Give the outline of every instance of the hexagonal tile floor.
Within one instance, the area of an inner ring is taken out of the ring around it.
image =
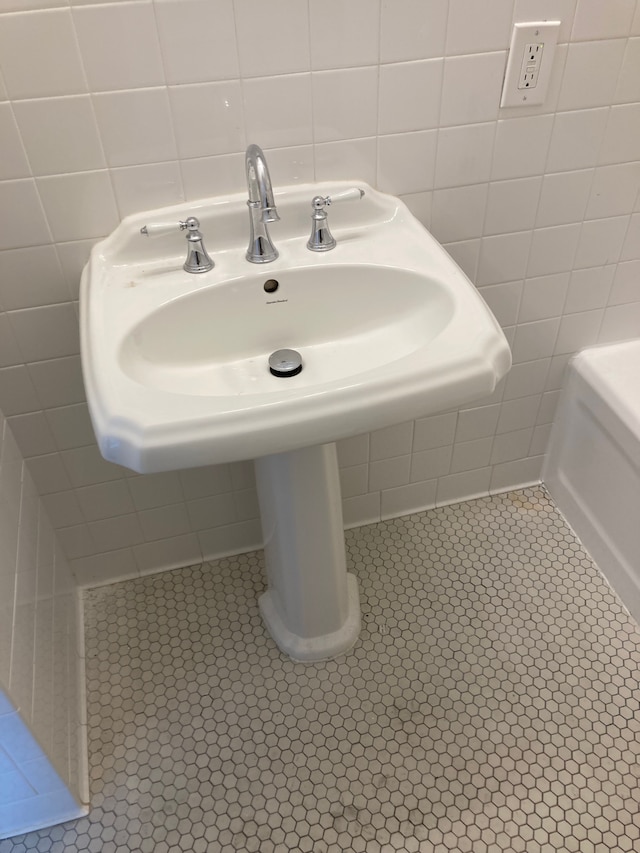
[[[640,849],[640,633],[540,487],[451,506],[347,532],[348,559],[359,580],[364,622],[360,640],[350,653],[332,662],[302,665],[284,658],[267,635],[258,614],[257,599],[265,584],[258,552],[98,589],[86,594],[92,812],[87,819],[0,844],[0,853],[21,853],[25,850],[104,853],[230,853],[234,851],[340,853],[534,851],[631,851]]]

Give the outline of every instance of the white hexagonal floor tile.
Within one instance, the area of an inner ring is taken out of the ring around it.
[[[640,757],[640,632],[565,524],[542,488],[532,488],[439,509],[347,532],[349,563],[359,579],[364,628],[355,649],[336,661],[299,665],[282,656],[264,630],[256,602],[264,586],[261,554],[254,553],[93,590],[85,601],[92,810],[85,820],[0,843],[0,853],[33,850],[54,853],[231,853],[235,851],[333,853],[392,853],[613,851],[640,850],[638,761]]]

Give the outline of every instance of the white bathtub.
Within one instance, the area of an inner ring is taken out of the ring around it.
[[[543,471],[543,479],[554,501],[634,618],[640,622],[640,340],[585,349],[570,364]]]

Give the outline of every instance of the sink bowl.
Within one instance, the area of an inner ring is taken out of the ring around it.
[[[282,221],[270,229],[281,256],[267,265],[250,265],[244,258],[247,230],[246,198],[242,195],[203,201],[126,218],[111,236],[97,245],[83,274],[81,293],[82,360],[89,405],[101,452],[107,459],[144,473],[254,458],[317,445],[448,409],[489,394],[510,366],[510,353],[502,331],[466,276],[399,200],[366,187],[362,201],[331,207],[331,226],[339,245],[329,253],[311,253],[307,248],[312,196],[338,192],[351,184],[339,183],[290,186],[275,195]],[[202,276],[184,272],[185,239],[178,233],[151,242],[139,236],[140,227],[150,222],[198,216],[215,268]],[[278,349],[296,349],[302,358],[303,370],[297,376],[277,377],[269,372],[268,357]]]

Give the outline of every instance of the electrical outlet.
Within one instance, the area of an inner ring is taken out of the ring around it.
[[[526,44],[518,86],[519,89],[535,88],[537,85],[540,67],[542,62],[544,43]]]
[[[554,52],[561,21],[546,21],[544,22],[518,23],[514,25],[508,58],[500,106],[507,107],[536,105],[544,103],[552,70]]]

